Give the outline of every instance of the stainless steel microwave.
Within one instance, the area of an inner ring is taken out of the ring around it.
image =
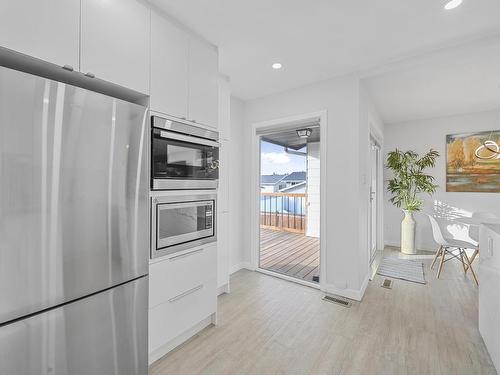
[[[219,153],[218,132],[152,115],[151,154],[151,190],[207,189],[217,189],[219,175]]]
[[[171,254],[200,245],[216,241],[216,193],[205,193],[205,192],[182,195],[167,193],[167,195],[154,195],[151,199],[152,204],[151,211],[151,258],[156,258],[162,256]]]

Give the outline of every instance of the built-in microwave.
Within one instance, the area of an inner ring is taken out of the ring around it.
[[[202,128],[176,121],[152,115],[151,154],[151,190],[207,189],[217,189],[219,174],[219,153],[218,132]]]
[[[151,258],[156,258],[162,256],[171,254],[197,246],[216,241],[216,193],[199,192],[181,195],[171,193],[155,194],[151,197]]]

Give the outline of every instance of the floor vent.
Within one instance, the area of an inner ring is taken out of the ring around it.
[[[351,307],[351,302],[345,298],[327,295],[323,297],[323,300],[333,303],[337,304],[344,307]]]
[[[385,279],[382,284],[381,287],[388,289],[392,289],[393,285],[393,280],[389,279]]]

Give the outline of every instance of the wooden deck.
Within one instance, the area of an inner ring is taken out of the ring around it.
[[[301,234],[272,230],[261,228],[260,247],[261,245],[259,264],[261,268],[293,277],[308,281],[313,281],[313,276],[319,276],[320,252],[319,238],[309,237]]]

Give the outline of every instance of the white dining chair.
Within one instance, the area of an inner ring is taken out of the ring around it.
[[[478,282],[477,278],[465,249],[473,249],[476,247],[474,244],[464,241],[453,239],[445,238],[437,221],[433,216],[428,214],[432,229],[434,241],[440,246],[434,257],[431,267],[432,270],[437,260],[441,256],[437,276],[439,279],[444,263],[452,259],[456,259],[460,260],[463,266],[464,272],[466,274],[468,269],[470,269],[477,286]],[[446,259],[447,254],[452,256]],[[458,251],[458,254],[455,254],[454,251]]]

